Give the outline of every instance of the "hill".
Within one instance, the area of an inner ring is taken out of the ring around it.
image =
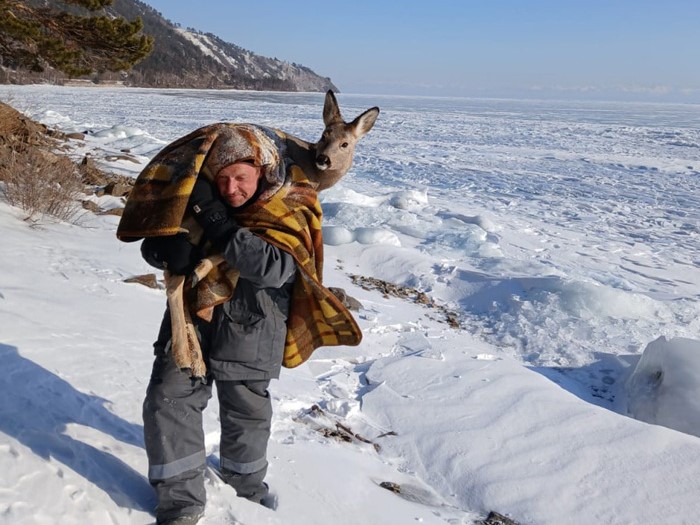
[[[320,76],[305,66],[259,55],[209,33],[203,33],[193,28],[183,28],[165,18],[157,11],[139,0],[114,0],[113,5],[107,9],[109,13],[129,19],[140,17],[144,24],[144,33],[151,35],[155,40],[153,52],[128,72],[95,74],[79,80],[83,82],[118,84],[138,87],[183,88],[205,88],[284,91],[324,92],[329,89],[339,91],[330,78]],[[69,82],[65,75],[50,69],[40,74],[4,68],[0,72],[0,83],[10,83],[23,84],[41,82],[60,84]]]

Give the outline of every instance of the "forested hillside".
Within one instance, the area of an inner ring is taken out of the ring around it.
[[[258,90],[297,91],[339,91],[330,78],[320,76],[307,67],[277,59],[261,56],[209,33],[203,33],[193,28],[183,28],[165,18],[157,11],[139,0],[114,0],[113,4],[106,9],[107,13],[131,20],[139,18],[143,21],[143,32],[155,38],[153,52],[128,71],[118,72],[97,72],[79,79],[84,82],[103,83],[119,83],[130,86],[180,88],[228,88]],[[15,67],[3,59],[0,82],[22,84],[40,82],[62,84],[69,81],[66,75],[48,67],[42,72],[32,72]],[[56,7],[64,4],[45,0],[28,0],[29,4]],[[65,9],[77,10],[74,6]]]

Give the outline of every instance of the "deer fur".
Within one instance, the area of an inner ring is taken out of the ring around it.
[[[337,100],[332,91],[328,91],[324,102],[323,117],[325,128],[318,142],[312,144],[291,135],[286,135],[287,155],[298,165],[311,181],[317,184],[317,191],[321,191],[329,188],[336,184],[348,171],[351,167],[357,142],[372,129],[379,113],[379,107],[371,108],[364,112],[348,124],[344,121],[339,108]]]
[[[317,192],[328,189],[337,183],[348,171],[351,167],[357,142],[373,128],[379,113],[379,108],[375,106],[367,110],[348,123],[342,117],[335,95],[330,90],[326,93],[323,111],[323,120],[325,128],[318,142],[311,143],[289,134],[283,133],[286,149],[284,155],[301,168],[305,175],[316,187]],[[201,350],[189,310],[184,304],[184,285],[186,277],[172,274],[166,271],[165,276],[167,299],[171,314],[172,330],[171,346],[174,356],[193,353],[201,355]],[[225,261],[221,253],[212,253],[201,261],[195,269],[192,276],[192,287],[196,286],[212,269]],[[201,238],[201,232],[190,218],[185,218],[192,239]],[[202,368],[190,370],[192,377],[204,378],[206,371],[202,364]]]

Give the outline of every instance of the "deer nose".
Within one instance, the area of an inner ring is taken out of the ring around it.
[[[322,171],[329,168],[331,164],[330,158],[326,155],[321,154],[316,157],[316,167],[320,170]]]

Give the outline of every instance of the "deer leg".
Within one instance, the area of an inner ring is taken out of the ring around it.
[[[194,287],[208,275],[211,270],[221,264],[225,260],[222,254],[214,254],[201,260],[194,269],[192,276],[192,287]]]
[[[184,276],[174,275],[167,271],[164,274],[166,285],[166,292],[171,320],[171,349],[174,361],[178,368],[190,368],[193,377],[204,377],[206,370],[202,357],[201,349],[191,317],[184,303]]]
[[[171,323],[171,349],[175,363],[179,368],[188,367],[186,363],[189,352],[187,348],[187,340],[183,290],[185,277],[165,271],[164,275],[166,286],[166,295],[170,313]]]
[[[191,375],[194,378],[198,378],[203,380],[206,374],[206,366],[204,362],[202,353],[195,327],[193,323],[189,308],[185,308],[184,310],[186,337],[187,337]]]

